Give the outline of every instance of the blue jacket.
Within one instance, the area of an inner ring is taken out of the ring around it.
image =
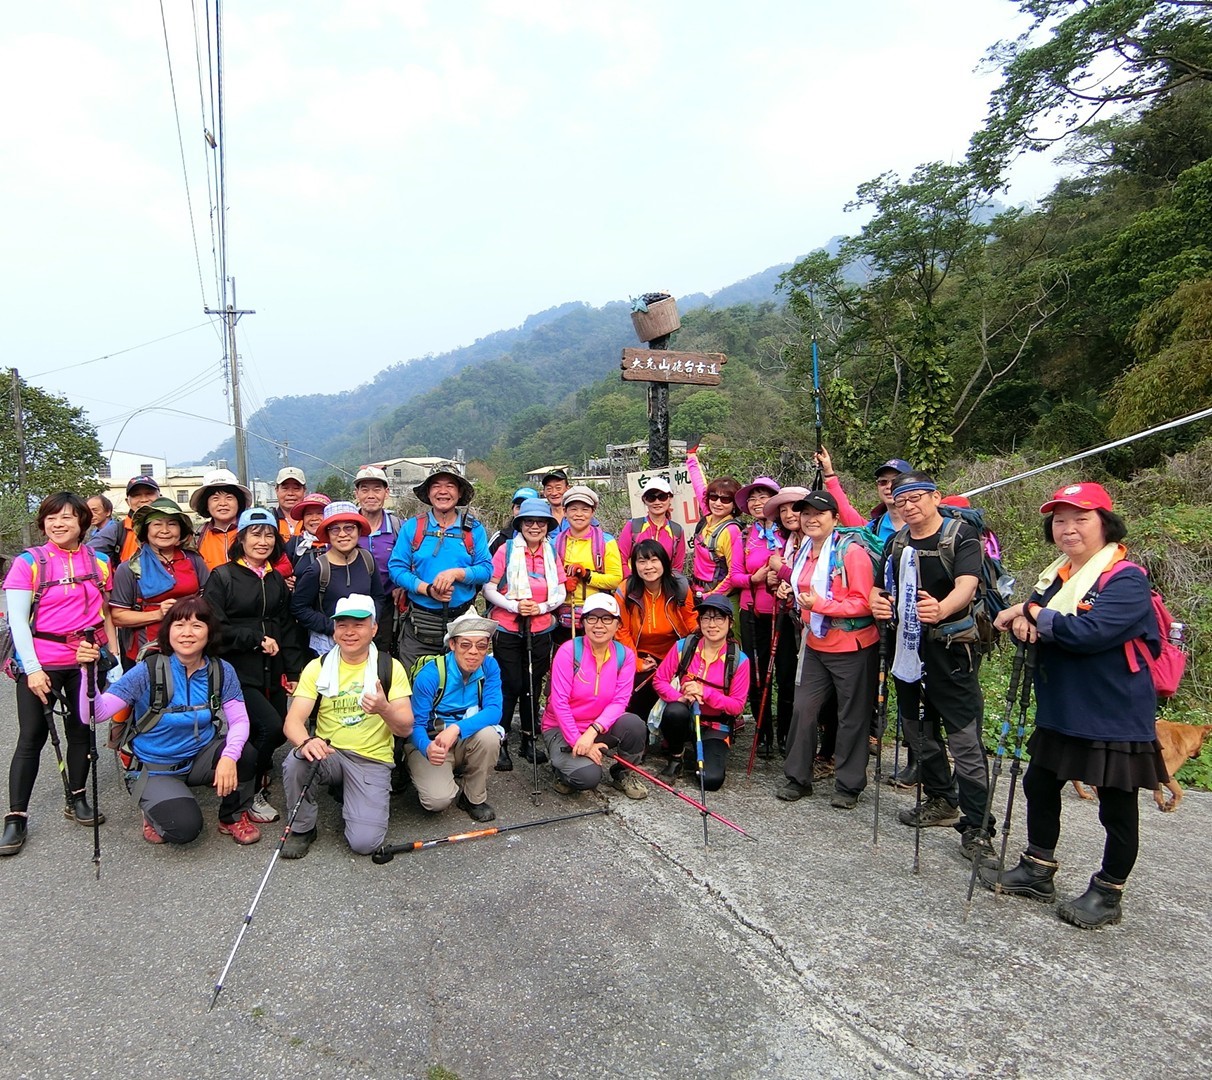
[[[438,573],[446,569],[463,568],[466,572],[465,580],[454,583],[449,607],[454,608],[470,603],[474,599],[479,588],[490,579],[492,571],[492,557],[489,552],[486,532],[482,524],[471,518],[472,552],[468,552],[463,539],[463,523],[464,511],[460,511],[454,524],[447,528],[440,528],[430,510],[426,516],[426,528],[419,547],[415,552],[411,546],[416,532],[411,519],[401,523],[388,565],[392,584],[406,589],[410,604],[436,613],[442,609],[441,603],[418,592],[418,580],[430,584]]]
[[[1149,581],[1137,567],[1120,570],[1107,579],[1088,610],[1069,616],[1045,608],[1037,614],[1039,638],[1035,675],[1036,725],[1065,735],[1110,742],[1152,742],[1156,737],[1156,696],[1150,671],[1143,662],[1137,672],[1130,671],[1124,646],[1131,639],[1144,637],[1154,657],[1160,653],[1160,637],[1153,613]],[[1032,602],[1046,603],[1063,585],[1059,578],[1042,595],[1033,593]]]
[[[453,652],[446,652],[445,657],[446,678],[444,691],[436,712],[446,725],[457,722],[463,740],[483,729],[500,724],[502,712],[502,687],[499,664],[493,656],[486,656],[478,670],[465,678]],[[433,704],[439,681],[436,661],[431,660],[422,667],[413,680],[411,702],[416,723],[411,738],[418,751],[425,755],[430,744]],[[466,716],[468,709],[478,709],[472,716]]]
[[[184,767],[216,737],[212,714],[208,706],[208,676],[206,663],[187,679],[183,665],[175,655],[169,657],[174,693],[169,705],[187,711],[165,711],[151,730],[134,738],[133,749],[142,761],[156,763],[179,763]],[[151,688],[147,664],[138,663],[104,692],[117,696],[132,707],[131,720],[136,720],[146,712],[150,702]],[[223,677],[220,697],[222,701],[243,700],[239,679],[229,662],[220,661]]]

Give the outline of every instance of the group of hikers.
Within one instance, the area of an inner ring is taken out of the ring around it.
[[[29,802],[47,736],[59,753],[56,714],[66,732],[65,817],[86,826],[104,819],[87,798],[91,726],[105,723],[150,844],[188,844],[204,827],[191,787],[212,786],[219,798],[218,830],[242,845],[258,841],[261,825],[274,821],[274,757],[280,746],[284,805],[299,808],[280,854],[300,859],[315,839],[321,788],[339,800],[349,847],[370,854],[385,844],[391,795],[410,780],[424,809],[436,813],[456,805],[478,823],[496,818],[488,796],[493,772],[549,763],[554,790],[568,796],[608,783],[633,800],[647,797],[645,756],[662,758],[661,783],[687,778],[707,793],[725,784],[731,743],[750,715],[763,753],[784,757],[778,800],[796,803],[832,775],[831,808],[854,811],[886,732],[886,683],[895,688],[896,724],[909,756],[893,778],[920,795],[898,818],[913,829],[950,825],[990,889],[1052,901],[1062,785],[1073,778],[1096,786],[1106,838],[1102,864],[1085,893],[1058,908],[1063,919],[1084,927],[1119,921],[1121,892],[1138,853],[1137,792],[1167,780],[1153,729],[1156,699],[1147,663],[1134,663],[1135,649],[1157,655],[1160,639],[1146,574],[1126,558],[1126,528],[1100,484],[1069,484],[1042,506],[1044,536],[1060,550],[1027,599],[984,618],[992,537],[926,474],[895,458],[875,469],[875,510],[855,510],[823,449],[815,488],[704,474],[694,450],[686,462],[700,515],[691,537],[673,517],[673,486],[652,476],[641,491],[645,512],[612,534],[599,519],[599,494],[558,469],[514,493],[511,519],[493,538],[471,513],[474,486],[454,468],[437,468],[412,490],[427,510],[403,520],[390,509],[387,475],[374,465],[358,470],[349,502],[308,492],[302,470],[285,467],[276,479],[277,507],[260,507],[230,471],[213,470],[189,502],[201,525],[145,475],[127,485],[128,514],[118,521],[108,500],[62,492],[43,500],[36,521],[47,540],[16,557],[5,579],[19,725],[0,855],[16,855],[27,842]],[[979,669],[988,634],[1002,631],[1032,652],[1037,709],[1025,778],[1028,845],[1017,866],[1005,870],[995,855]]]

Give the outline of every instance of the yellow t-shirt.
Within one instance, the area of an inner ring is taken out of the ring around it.
[[[320,701],[316,730],[316,735],[329,741],[334,748],[358,754],[371,760],[393,765],[393,735],[382,718],[376,714],[368,715],[361,710],[360,699],[364,689],[363,676],[365,664],[348,665],[342,660],[339,665],[339,693],[334,697],[321,697],[315,688],[322,669],[322,657],[310,662],[303,671],[296,690],[296,696]],[[403,666],[393,658],[391,687],[387,696],[390,702],[411,696],[411,687]]]

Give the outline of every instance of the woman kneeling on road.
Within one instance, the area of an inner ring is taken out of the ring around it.
[[[171,606],[159,626],[157,642],[159,651],[137,664],[97,698],[95,705],[96,722],[103,722],[130,708],[132,732],[148,729],[123,740],[119,755],[129,789],[143,813],[143,838],[151,844],[187,844],[199,836],[203,827],[202,812],[189,787],[213,786],[219,798],[219,831],[243,846],[257,842],[262,835],[249,816],[254,792],[257,753],[248,742],[249,723],[238,678],[230,663],[210,658],[216,656],[220,626],[206,601],[198,597],[187,597]],[[82,665],[96,660],[100,654],[95,645],[81,644],[76,657]],[[167,695],[158,719],[152,720],[151,707],[159,690]],[[80,715],[88,717],[87,690],[80,686]]]
[[[737,647],[732,631],[733,606],[724,596],[706,596],[697,607],[698,630],[671,648],[653,677],[658,694],[665,702],[660,731],[669,749],[670,763],[663,775],[671,778],[680,774],[685,761],[697,779],[697,740],[692,712],[699,708],[704,761],[703,784],[706,790],[717,791],[724,782],[728,750],[735,721],[744,708],[749,682],[750,660]]]
[[[542,721],[542,734],[555,774],[555,789],[563,795],[596,788],[603,778],[603,750],[636,764],[643,758],[647,734],[645,721],[626,710],[635,679],[635,654],[614,639],[620,620],[618,604],[612,595],[600,593],[589,596],[581,613],[584,634],[560,646],[552,663],[550,692]],[[631,799],[644,799],[649,792],[634,772],[616,763],[610,768],[611,784]]]
[[[1027,802],[1027,847],[1015,869],[999,873],[995,867],[981,866],[981,879],[990,888],[1051,903],[1055,898],[1055,848],[1060,836],[1061,790],[1070,779],[1097,787],[1100,820],[1106,833],[1102,865],[1084,894],[1059,906],[1060,918],[1087,929],[1120,922],[1122,889],[1135,863],[1139,848],[1138,788],[1152,790],[1169,779],[1156,738],[1156,693],[1144,650],[1156,658],[1161,652],[1161,637],[1153,611],[1150,584],[1142,568],[1126,560],[1126,523],[1113,512],[1111,496],[1097,483],[1083,483],[1061,488],[1042,507],[1045,536],[1063,552],[1041,575],[1030,598],[1003,611],[995,620],[999,629],[1010,629],[1018,640],[1036,643],[1036,727],[1028,743],[1030,761],[1022,783]]]

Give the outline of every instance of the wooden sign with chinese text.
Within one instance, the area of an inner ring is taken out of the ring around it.
[[[720,385],[723,364],[727,362],[724,354],[629,348],[623,348],[622,353],[622,379],[629,381],[643,381],[708,385]]]

